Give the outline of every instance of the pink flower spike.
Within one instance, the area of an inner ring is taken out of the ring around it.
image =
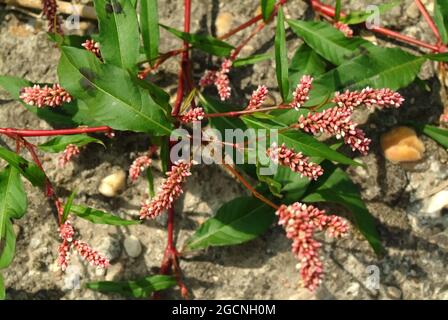
[[[79,255],[93,266],[95,266],[101,268],[107,268],[109,265],[109,260],[105,257],[101,255],[95,250],[91,248],[88,244],[82,241],[76,240],[73,243],[73,247],[75,248]]]
[[[70,221],[68,219],[66,222],[59,227],[59,234],[62,240],[63,239],[65,241],[70,242],[68,243],[72,242],[75,232],[73,227]]]
[[[68,266],[70,258],[70,251],[72,244],[65,240],[59,245],[58,252],[58,257],[57,262],[63,272],[66,270]]]
[[[200,107],[195,107],[197,108],[192,108],[188,110],[185,114],[181,116],[180,121],[183,123],[188,123],[196,121],[200,121],[204,118],[205,114],[204,110]]]
[[[154,218],[160,215],[165,210],[171,208],[172,204],[182,193],[182,185],[191,174],[190,170],[193,163],[186,163],[183,159],[174,164],[169,172],[167,172],[167,178],[163,184],[158,194],[151,200],[147,200],[142,203],[142,207],[140,211],[140,219],[148,218]]]
[[[73,157],[78,155],[80,154],[80,150],[79,149],[76,145],[72,144],[69,144],[59,158],[59,164],[61,167],[65,167],[65,166]]]
[[[319,251],[321,244],[314,239],[314,233],[317,231],[327,230],[330,235],[337,237],[344,235],[349,231],[346,222],[341,218],[333,215],[327,216],[324,210],[320,210],[311,205],[308,205],[297,202],[289,206],[283,205],[275,212],[279,219],[279,224],[282,225],[286,232],[286,236],[293,241],[292,246],[292,252],[299,261],[298,266],[303,283],[306,288],[313,291],[319,286],[322,281],[324,272],[322,263],[319,257]]]
[[[228,74],[232,65],[232,60],[228,59],[226,59],[222,62],[221,67],[221,68],[217,73],[216,78],[214,83],[218,91],[220,97],[222,101],[227,100],[230,96],[231,90],[230,85],[230,81],[228,77]]]
[[[292,107],[296,109],[297,110],[305,103],[309,100],[309,93],[312,87],[312,84],[313,78],[308,75],[304,75],[301,79],[294,92],[293,93],[293,100],[290,105]]]
[[[395,92],[390,89],[386,88],[380,89],[374,89],[367,87],[360,91],[350,91],[348,90],[344,93],[339,93],[338,91],[332,101],[340,107],[344,107],[352,109],[360,105],[366,105],[367,107],[371,107],[376,106],[381,109],[386,108],[397,108],[401,106],[404,101],[404,99],[399,93]]]
[[[45,106],[54,107],[60,106],[64,103],[68,103],[71,102],[72,98],[68,92],[61,88],[59,84],[53,84],[53,86],[49,88],[46,84],[42,89],[39,85],[35,85],[32,87],[25,87],[21,89],[19,97],[27,104],[31,105],[35,105],[40,108]]]
[[[51,32],[57,32],[57,33],[61,34],[63,33],[61,25],[62,22],[61,17],[57,15],[57,10],[58,6],[56,0],[41,0],[42,2],[42,11],[48,22],[48,31]]]
[[[302,177],[306,177],[311,180],[317,180],[317,178],[323,174],[323,170],[321,166],[309,161],[309,158],[304,156],[301,152],[295,153],[293,149],[288,149],[283,143],[280,148],[274,143],[267,151],[267,155],[274,161],[284,166],[290,167],[292,171],[301,174]]]
[[[246,106],[246,110],[255,110],[261,107],[265,100],[268,93],[268,90],[266,86],[262,85],[260,85],[252,94],[251,98],[247,107]]]
[[[332,107],[334,108],[327,109],[321,112],[309,113],[305,118],[302,114],[298,120],[298,127],[309,133],[315,134],[323,132],[336,137],[337,139],[344,138],[344,143],[350,145],[353,151],[357,150],[363,155],[367,154],[371,140],[365,137],[364,133],[361,129],[357,128],[357,125],[351,121],[352,109],[347,107]]]
[[[102,59],[99,42],[94,41],[96,40],[87,39],[82,45],[85,49],[91,52],[96,55],[99,59]]]
[[[217,76],[217,71],[207,70],[206,70],[204,74],[201,78],[199,82],[199,85],[202,87],[210,86],[210,85],[214,84],[215,81]]]
[[[129,175],[132,182],[135,182],[142,173],[144,170],[150,166],[152,162],[151,158],[147,155],[143,155],[135,159],[130,167],[129,171]]]
[[[348,38],[352,38],[353,36],[353,31],[350,27],[349,25],[343,23],[338,21],[333,24],[334,27],[343,33]]]

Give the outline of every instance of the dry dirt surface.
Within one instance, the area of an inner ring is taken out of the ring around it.
[[[430,91],[415,85],[400,91],[407,99],[402,109],[378,113],[366,112],[357,115],[373,141],[371,154],[361,159],[368,167],[348,168],[348,172],[361,189],[363,198],[375,219],[387,252],[383,257],[377,257],[356,229],[347,238],[336,242],[322,238],[326,275],[322,286],[314,294],[298,287],[299,275],[295,268],[296,260],[290,253],[290,244],[280,227],[274,226],[260,238],[240,246],[208,249],[180,260],[186,283],[194,299],[448,299],[448,276],[446,270],[448,259],[448,216],[444,210],[429,214],[424,210],[434,195],[448,187],[448,152],[431,140],[422,137],[426,150],[425,157],[417,166],[407,167],[393,164],[385,160],[379,147],[379,135],[407,119],[424,119],[435,123],[442,110],[439,94],[440,84],[434,76],[434,66],[429,63],[422,68],[421,77],[427,81]],[[52,206],[39,191],[27,185],[29,206],[27,215],[14,225],[18,238],[17,253],[13,263],[4,273],[8,299],[118,299],[122,297],[101,294],[85,289],[83,284],[89,281],[134,279],[156,273],[162,258],[166,240],[165,219],[150,221],[138,226],[122,227],[94,225],[78,219],[75,224],[83,239],[111,257],[111,268],[103,272],[87,266],[73,255],[71,266],[65,274],[59,271],[56,262],[59,239]],[[83,149],[81,156],[63,170],[58,167],[56,155],[42,155],[45,170],[54,182],[61,197],[67,197],[75,187],[78,191],[77,202],[108,211],[125,218],[136,218],[141,200],[147,191],[144,178],[133,184],[128,181],[124,191],[116,197],[106,198],[97,191],[103,177],[120,170],[126,171],[137,154],[146,150],[150,143],[145,135],[121,133],[107,143],[107,148],[95,145]],[[0,74],[24,77],[34,82],[53,82],[57,80],[56,74],[59,52],[47,38],[40,21],[35,17],[0,5]],[[218,166],[195,166],[176,211],[177,242],[180,246],[190,234],[225,202],[247,192]],[[243,1],[193,0],[193,16],[192,31],[216,34],[215,19],[225,13],[233,27],[241,23],[257,10],[258,0]],[[231,73],[233,102],[243,102],[258,84],[265,84],[270,88],[276,87],[273,61],[267,61]],[[427,40],[432,37],[412,0],[408,0],[382,17],[384,25]],[[49,128],[47,124],[28,112],[4,92],[0,91],[0,127]],[[179,0],[159,1],[161,22],[180,29],[183,23],[179,17],[183,2]],[[272,51],[274,28],[270,25],[242,52],[242,56]],[[171,94],[175,94],[177,62],[173,60],[162,68],[154,80]],[[306,2],[293,0],[285,8],[286,17],[298,19],[310,14]],[[203,54],[194,52],[194,72],[197,79],[206,67],[215,63]],[[380,271],[380,287],[376,291],[365,287],[370,265]],[[161,52],[179,46],[178,40],[163,32]],[[126,238],[137,247],[141,243],[141,252],[137,257],[131,258],[124,245]],[[363,1],[344,1],[345,5],[355,9],[380,1]],[[155,162],[156,185],[160,185],[163,176],[160,163]],[[163,294],[167,298],[180,299],[179,291],[174,289]],[[296,39],[288,43],[291,56],[301,41]],[[231,40],[234,44],[248,34],[244,32]],[[13,147],[10,141],[0,138],[0,145]],[[399,44],[380,40],[382,44],[392,46]],[[342,212],[340,207],[325,207],[330,210]],[[87,32],[96,31],[93,24]]]

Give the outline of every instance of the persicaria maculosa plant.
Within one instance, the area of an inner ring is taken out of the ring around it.
[[[12,264],[15,245],[13,223],[26,213],[26,198],[22,178],[27,179],[53,201],[59,228],[58,266],[64,271],[70,265],[70,254],[77,254],[93,267],[107,268],[110,262],[103,254],[82,240],[81,233],[73,227],[72,220],[81,218],[101,224],[130,225],[167,214],[167,246],[161,262],[160,275],[149,275],[151,288],[125,291],[137,297],[144,297],[177,284],[183,297],[188,298],[188,284],[183,282],[179,260],[191,251],[214,246],[236,245],[254,239],[275,224],[280,224],[291,243],[291,250],[297,261],[299,284],[315,291],[324,279],[324,261],[321,256],[318,233],[326,232],[328,236],[339,239],[357,228],[379,255],[383,250],[373,219],[362,201],[358,190],[343,170],[344,166],[362,166],[348,155],[359,157],[368,154],[371,139],[352,118],[358,108],[370,108],[376,112],[402,107],[405,100],[397,90],[413,82],[426,59],[438,61],[441,78],[446,75],[448,21],[443,15],[437,15],[435,22],[420,1],[416,1],[437,37],[437,44],[429,44],[375,25],[370,31],[416,46],[423,54],[414,55],[397,48],[386,48],[375,45],[356,35],[369,16],[362,12],[344,13],[338,0],[333,7],[317,1],[307,1],[316,14],[312,21],[284,19],[283,7],[297,1],[260,0],[261,13],[218,38],[190,32],[191,0],[184,0],[184,27],[182,31],[158,23],[158,7],[164,4],[153,0],[94,0],[100,33],[86,37],[64,35],[55,0],[42,0],[44,14],[48,22],[49,39],[62,51],[58,69],[59,82],[54,84],[36,83],[10,76],[0,76],[0,85],[28,109],[58,129],[43,130],[0,128],[0,134],[15,142],[15,151],[0,146],[0,157],[7,162],[0,175],[0,270]],[[149,197],[141,199],[140,220],[124,220],[110,213],[76,204],[76,191],[65,201],[58,196],[40,161],[43,152],[60,153],[59,163],[62,168],[81,153],[85,145],[113,138],[117,130],[147,134],[151,141],[146,152],[137,156],[129,169],[129,180],[134,182],[146,174],[151,191]],[[191,174],[210,159],[221,165],[248,190],[250,196],[243,196],[223,205],[216,215],[203,223],[185,243],[178,245],[174,242],[175,219],[174,206]],[[267,59],[274,59],[278,88],[270,88],[258,82],[245,103],[237,103],[233,101],[232,75],[238,69]],[[164,90],[151,81],[150,75],[158,72],[160,66],[169,59],[180,59],[176,96],[173,102]],[[246,57],[241,56],[242,49],[262,32],[268,32],[268,24],[275,24],[275,43],[272,52]],[[202,74],[192,74],[192,50],[199,50],[216,57],[216,64],[202,70]],[[162,53],[159,49],[161,27],[182,41],[180,47]],[[151,169],[154,157],[159,157],[166,172],[165,180],[154,193]],[[415,123],[426,134],[447,147],[447,131],[433,126]],[[303,40],[292,58],[288,59],[287,31]],[[321,210],[322,202],[339,203],[351,213],[342,218],[339,212]],[[90,288],[102,291],[126,286],[112,282],[88,283]],[[232,36],[246,29],[250,30],[248,36],[238,43],[232,42]],[[281,104],[270,104],[269,94],[280,94]],[[35,145],[32,137],[50,137],[46,143]],[[435,9],[448,13],[448,5],[440,0]],[[0,273],[0,297],[5,298],[5,290]],[[231,142],[224,139],[231,130],[234,134]],[[216,129],[213,140],[208,133],[209,129]],[[180,147],[196,143],[199,148]],[[447,121],[445,114],[440,117],[441,122]]]

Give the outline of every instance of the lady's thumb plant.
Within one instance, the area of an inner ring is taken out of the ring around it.
[[[193,251],[215,246],[238,245],[260,236],[275,224],[280,225],[291,242],[291,251],[297,260],[301,285],[314,292],[324,280],[325,260],[321,257],[319,233],[326,232],[329,237],[342,238],[356,227],[377,253],[384,253],[374,221],[363,202],[356,187],[341,168],[345,165],[363,165],[347,155],[367,155],[371,139],[352,118],[358,107],[382,109],[402,107],[404,99],[396,90],[413,81],[424,59],[441,59],[445,56],[434,55],[415,58],[417,66],[398,80],[391,74],[392,64],[399,69],[414,58],[403,51],[377,47],[358,37],[344,24],[284,19],[283,8],[287,1],[261,1],[262,12],[218,38],[190,32],[192,0],[184,0],[184,31],[160,25],[181,41],[181,47],[160,53],[159,21],[157,0],[94,0],[100,33],[90,39],[63,36],[58,23],[55,1],[43,1],[43,8],[48,20],[54,20],[49,35],[61,51],[58,69],[59,82],[54,84],[41,84],[6,76],[0,77],[0,85],[29,110],[50,123],[62,129],[42,130],[0,128],[0,134],[16,143],[15,152],[0,146],[0,155],[8,164],[0,174],[0,232],[2,243],[13,243],[12,221],[23,216],[26,210],[26,197],[21,178],[27,179],[54,202],[60,240],[57,262],[63,271],[68,268],[70,254],[74,252],[94,267],[107,268],[110,263],[106,257],[83,241],[73,224],[76,219],[85,219],[94,223],[120,226],[137,224],[167,215],[167,245],[160,263],[159,274],[146,277],[149,287],[133,281],[119,283],[103,281],[89,283],[88,287],[96,290],[120,292],[141,298],[176,285],[185,299],[190,296],[188,281],[184,281],[179,261]],[[133,183],[146,171],[151,189],[153,159],[159,156],[166,176],[157,192],[141,198],[140,219],[127,220],[97,209],[74,203],[75,193],[62,203],[40,160],[41,152],[59,153],[61,167],[85,150],[81,148],[90,143],[102,144],[117,131],[147,135],[151,143],[146,152],[135,158],[129,169],[129,178]],[[248,194],[224,204],[213,217],[206,221],[179,247],[175,241],[176,220],[181,213],[175,214],[176,202],[184,192],[186,180],[199,168],[206,152],[211,150],[209,157],[214,159],[248,190]],[[269,32],[265,26],[276,22],[274,53],[278,90],[258,82],[248,101],[240,104],[224,102],[232,99],[233,92],[240,89],[230,86],[236,69],[267,59],[273,55],[240,58],[241,50],[261,32]],[[168,94],[147,76],[156,73],[164,62],[180,57],[176,96],[172,104]],[[202,69],[202,78],[193,74],[191,53],[195,49],[219,58],[219,68]],[[297,49],[294,59],[288,60],[285,22],[305,42]],[[350,211],[350,216],[329,215],[321,208],[322,202],[338,203]],[[0,269],[12,264],[13,249],[7,246],[1,247]],[[266,105],[268,91],[281,93],[282,103]],[[231,36],[249,28],[249,36],[234,45],[230,44]],[[227,133],[244,134],[239,141],[220,139]],[[37,145],[31,142],[33,137],[51,137],[50,141]],[[218,140],[207,139],[206,129],[214,129]],[[331,146],[315,135],[333,138]],[[233,151],[243,155],[243,163],[238,163]],[[359,67],[373,60],[368,72]],[[326,8],[313,1],[314,8]],[[349,148],[343,153],[340,149],[345,144]],[[274,169],[265,174],[266,165]],[[364,47],[367,53],[358,49]]]

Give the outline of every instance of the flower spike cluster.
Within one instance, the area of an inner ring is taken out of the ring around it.
[[[63,32],[61,24],[61,17],[57,15],[57,8],[58,6],[56,0],[41,0],[42,2],[42,8],[43,14],[46,18],[48,22],[48,31],[51,32],[57,32],[58,34],[62,34]]]
[[[397,108],[401,106],[404,101],[404,99],[399,93],[395,92],[390,89],[386,88],[380,89],[374,89],[367,87],[360,91],[350,91],[348,90],[343,93],[336,92],[335,96],[332,101],[340,107],[345,107],[353,109],[358,106],[363,105],[370,107],[376,106],[381,109],[386,108]]]
[[[353,31],[350,27],[350,26],[339,21],[333,24],[333,28],[334,27],[343,33],[348,38],[352,38],[353,36]]]
[[[282,225],[286,232],[287,237],[293,241],[292,246],[292,252],[299,261],[298,267],[304,286],[310,290],[314,291],[320,284],[323,278],[323,264],[319,256],[320,243],[314,239],[314,234],[318,231],[326,230],[328,235],[332,237],[338,238],[348,233],[348,223],[343,219],[334,215],[326,215],[324,210],[320,210],[311,205],[308,205],[297,202],[289,206],[283,205],[275,212],[279,219],[279,225]]]
[[[145,169],[152,165],[152,161],[148,154],[147,156],[146,154],[135,159],[131,165],[129,171],[129,176],[132,182],[135,182]]]
[[[96,40],[87,39],[82,45],[85,49],[91,52],[96,55],[99,59],[102,59],[99,42],[94,41]]]
[[[194,108],[192,108],[187,111],[186,113],[181,116],[180,121],[183,123],[188,123],[196,121],[202,121],[200,120],[204,119],[205,113],[203,109],[204,108],[198,107]]]
[[[348,108],[342,107],[332,107],[334,108],[327,109],[321,112],[311,113],[311,112],[306,116],[301,115],[298,120],[298,127],[306,132],[314,134],[322,132],[334,136],[338,139],[342,138],[344,139],[344,143],[350,145],[353,151],[357,150],[363,155],[367,154],[371,140],[365,137],[364,133],[361,129],[357,128],[357,124],[353,123],[351,120],[352,111]]]
[[[312,84],[313,78],[308,75],[304,75],[300,80],[300,81],[295,90],[293,93],[293,100],[290,105],[292,107],[296,109],[297,110],[305,103],[309,100],[309,93],[312,87]]]
[[[46,85],[41,88],[38,84],[31,87],[25,87],[21,89],[20,94],[20,98],[27,104],[31,105],[35,105],[40,108],[45,106],[54,107],[60,106],[64,103],[68,103],[72,101],[71,95],[66,91],[58,84],[53,84],[52,88]]]
[[[216,71],[207,70],[199,81],[199,85],[202,87],[208,86],[214,84],[218,91],[220,97],[222,101],[227,100],[230,96],[231,93],[230,82],[228,74],[233,63],[231,59],[226,59],[222,62],[220,70]]]
[[[81,257],[92,265],[101,268],[107,268],[109,264],[109,260],[90,247],[87,243],[79,240],[74,240],[75,231],[70,221],[67,221],[59,227],[59,234],[62,240],[63,240],[59,247],[58,252],[58,264],[64,272],[68,266],[69,261],[70,257],[70,253],[71,247],[75,249]]]
[[[59,158],[59,163],[60,167],[65,167],[67,163],[71,161],[71,160],[74,156],[78,156],[80,154],[80,150],[79,149],[76,145],[72,144],[68,144],[70,145],[67,145],[64,151]]]
[[[260,108],[263,104],[265,100],[268,93],[268,90],[266,86],[262,85],[260,85],[252,94],[251,98],[246,109],[247,110],[255,110]]]
[[[304,156],[301,152],[295,153],[293,149],[288,149],[283,143],[281,147],[279,147],[274,143],[271,147],[267,149],[267,155],[274,161],[284,166],[288,166],[294,172],[300,173],[302,177],[306,177],[311,180],[317,180],[317,178],[323,174],[323,170],[321,166],[309,161],[309,158]]]
[[[167,178],[163,184],[158,194],[151,200],[147,200],[142,203],[142,207],[140,211],[140,219],[149,218],[155,218],[161,214],[165,210],[171,208],[174,201],[183,193],[182,189],[182,185],[191,174],[190,170],[193,163],[188,163],[182,160],[180,160],[172,166],[170,171],[165,174],[167,174]]]

